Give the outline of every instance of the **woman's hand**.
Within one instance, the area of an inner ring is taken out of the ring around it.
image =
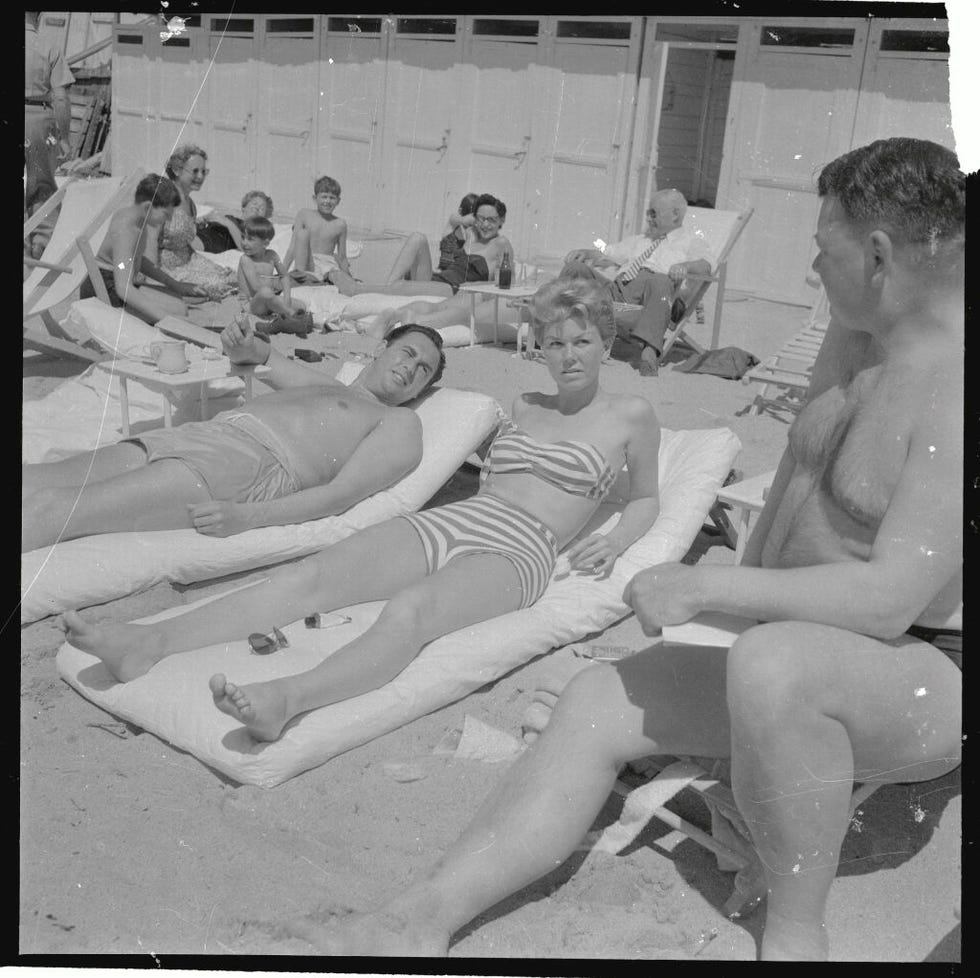
[[[201,286],[186,282],[177,282],[177,291],[181,296],[190,297],[196,297],[207,298],[208,292]]]
[[[591,571],[604,578],[609,576],[616,560],[622,551],[612,542],[608,536],[596,533],[589,536],[572,546],[566,553],[570,570]]]
[[[636,574],[625,589],[624,598],[633,608],[645,634],[650,635],[658,634],[664,625],[680,624],[689,620],[704,609],[700,585],[700,577],[697,568],[679,563],[667,563],[651,567]]]
[[[199,533],[219,537],[225,537],[240,533],[251,528],[248,517],[249,505],[225,501],[211,501],[206,503],[188,504],[188,510],[194,527]]]

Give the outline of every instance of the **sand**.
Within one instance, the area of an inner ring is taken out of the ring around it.
[[[282,921],[305,913],[317,918],[369,908],[425,865],[453,839],[508,764],[434,756],[433,748],[469,716],[517,737],[532,692],[558,658],[546,655],[463,700],[270,790],[234,784],[170,745],[97,709],[58,678],[53,659],[63,637],[58,617],[22,628],[20,954],[145,954],[148,967],[161,955],[307,955],[312,948],[284,933]],[[703,848],[656,821],[620,856],[580,851],[553,873],[488,911],[455,936],[452,958],[522,958],[525,973],[555,973],[558,958],[754,960],[766,909],[733,921],[722,914],[733,883]],[[960,778],[958,772],[934,782],[882,788],[854,814],[828,910],[832,959],[860,961],[959,961]],[[744,444],[737,466],[748,476],[774,469],[785,444],[789,415],[736,415],[752,400],[756,387],[665,367],[657,379],[642,378],[628,363],[613,359],[605,368],[605,385],[649,397],[665,428],[730,427]],[[489,392],[506,406],[522,390],[548,387],[544,366],[512,357],[513,348],[450,349],[444,384]],[[799,328],[806,310],[753,300],[727,302],[722,341],[766,356]],[[132,619],[228,588],[229,580],[192,587],[164,585],[88,610],[92,618]],[[76,362],[25,354],[25,399],[39,397],[81,369]],[[649,644],[632,617],[593,639],[596,644],[642,648]],[[732,551],[703,531],[687,559],[731,563]],[[438,503],[474,491],[474,474],[465,468],[436,497]],[[689,819],[706,826],[707,812],[696,799],[676,807]],[[613,795],[594,825],[597,830],[615,820],[622,802]],[[408,971],[405,962],[377,962],[370,971]],[[597,973],[604,965],[581,963],[575,973]],[[473,963],[472,971],[493,971],[493,962]],[[215,960],[214,968],[234,967],[233,959]],[[707,339],[707,327],[694,327],[695,338]],[[301,345],[327,344],[329,337],[316,337]],[[466,973],[466,961],[448,965]]]

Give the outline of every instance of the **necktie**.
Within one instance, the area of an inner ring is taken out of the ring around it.
[[[661,237],[652,242],[646,250],[636,257],[631,260],[627,265],[616,277],[622,284],[626,284],[632,281],[636,276],[641,268],[650,256],[659,246],[665,238]]]

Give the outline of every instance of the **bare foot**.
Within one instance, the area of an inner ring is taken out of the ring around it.
[[[209,684],[216,707],[223,712],[244,724],[254,739],[262,741],[276,741],[280,736],[283,728],[292,716],[288,709],[285,695],[275,681],[264,682],[240,687],[229,681],[223,673],[212,675]]]
[[[447,956],[449,936],[431,927],[379,912],[374,914],[355,914],[329,924],[322,924],[303,918],[285,922],[284,926],[288,934],[310,942],[321,954],[351,956]]]
[[[166,654],[162,638],[151,626],[122,623],[95,624],[86,622],[77,612],[68,611],[63,614],[67,637],[71,645],[83,651],[89,652],[101,659],[111,674],[120,682],[128,682],[143,675]]]

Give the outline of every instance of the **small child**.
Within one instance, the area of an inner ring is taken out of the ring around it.
[[[241,216],[213,212],[197,223],[197,235],[201,242],[204,252],[219,253],[230,250],[242,250],[242,236],[245,220],[250,217],[263,217],[271,220],[273,215],[273,200],[261,190],[251,190],[244,195],[241,202]]]
[[[314,198],[316,209],[303,209],[297,215],[290,244],[286,254],[284,266],[287,271],[295,264],[293,275],[297,280],[312,284],[327,282],[338,285],[342,282],[353,283],[346,252],[347,223],[333,213],[341,198],[340,184],[330,177],[324,176],[317,179],[314,185]]]
[[[275,233],[273,224],[266,217],[249,217],[244,220],[242,240],[243,253],[238,266],[238,280],[241,293],[250,297],[250,311],[257,316],[264,316],[272,313],[287,318],[306,311],[303,304],[290,298],[291,282],[289,276],[285,275],[282,263],[277,253],[269,249],[268,245]]]

